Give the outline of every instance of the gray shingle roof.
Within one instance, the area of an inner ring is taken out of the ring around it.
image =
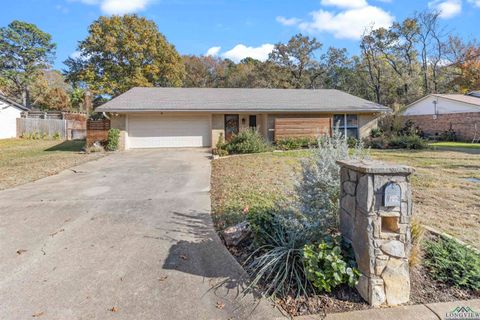
[[[0,101],[2,101],[6,103],[14,106],[24,111],[28,111],[30,109],[12,100],[0,93]]]
[[[134,88],[128,91],[97,108],[96,112],[135,112],[158,111],[213,112],[248,112],[252,111],[259,112],[389,112],[389,108],[338,90],[328,89],[256,89],[234,88]]]

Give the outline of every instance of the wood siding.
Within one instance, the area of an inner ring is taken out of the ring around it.
[[[275,141],[286,138],[293,137],[317,137],[321,135],[326,134],[330,135],[332,126],[331,123],[331,117],[319,117],[315,118],[275,118],[275,133],[274,135]]]

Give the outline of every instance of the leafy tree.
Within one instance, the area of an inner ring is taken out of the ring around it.
[[[68,110],[71,108],[70,95],[69,97],[70,86],[66,84],[62,75],[58,70],[44,70],[39,72],[33,82],[30,89],[32,101],[31,105],[36,108],[43,110]]]
[[[310,39],[307,35],[306,37],[301,34],[297,34],[290,39],[287,44],[277,43],[269,56],[269,60],[286,69],[289,73],[287,80],[293,88],[300,88],[311,87],[315,81],[321,74],[319,63],[315,58],[315,54],[323,45],[315,39],[317,38]]]
[[[76,87],[72,89],[70,93],[70,99],[72,107],[78,109],[76,110],[80,110],[82,107],[85,100],[85,96],[86,92],[83,88],[77,87]]]
[[[87,38],[79,43],[78,50],[81,55],[77,58],[70,58],[65,61],[67,68],[65,72],[68,80],[75,84],[85,83],[95,95],[105,95],[116,96],[136,86],[181,86],[184,75],[184,66],[180,56],[175,49],[158,30],[157,25],[152,21],[136,15],[126,15],[122,16],[101,17],[90,25]]]
[[[21,98],[22,103],[26,106],[30,106],[31,102],[30,91],[31,86],[40,71],[49,67],[54,57],[56,45],[52,41],[51,35],[40,30],[36,25],[29,23],[15,20],[6,27],[0,28],[0,77],[4,78],[13,95]]]

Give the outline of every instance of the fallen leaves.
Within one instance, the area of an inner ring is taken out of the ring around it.
[[[50,234],[51,237],[53,237],[58,234],[58,233],[63,232],[66,230],[62,228],[62,229],[59,230],[55,232]]]
[[[179,257],[183,260],[188,260],[188,257],[186,255],[182,255]]]
[[[216,308],[222,310],[224,309],[225,305],[225,304],[221,302],[217,302],[216,304]]]
[[[157,280],[160,281],[164,281],[169,277],[165,275],[166,276],[162,276]]]
[[[46,313],[43,311],[41,312],[39,312],[32,315],[33,318],[40,317]]]
[[[19,255],[20,255],[28,251],[24,249],[20,249],[15,252]]]
[[[114,306],[112,308],[108,309],[108,311],[115,312],[119,311],[118,310],[118,308]]]

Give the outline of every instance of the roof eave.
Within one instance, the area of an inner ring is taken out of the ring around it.
[[[346,108],[327,109],[318,110],[306,109],[260,109],[262,108],[254,109],[151,109],[147,108],[143,109],[118,109],[102,108],[100,107],[95,110],[95,112],[124,113],[149,112],[189,112],[198,113],[202,112],[221,113],[229,113],[233,112],[246,113],[254,112],[271,113],[287,112],[290,113],[300,112],[305,113],[324,113],[347,112],[366,113],[389,112],[393,111],[387,107],[379,109],[371,109],[367,108],[351,109]]]

